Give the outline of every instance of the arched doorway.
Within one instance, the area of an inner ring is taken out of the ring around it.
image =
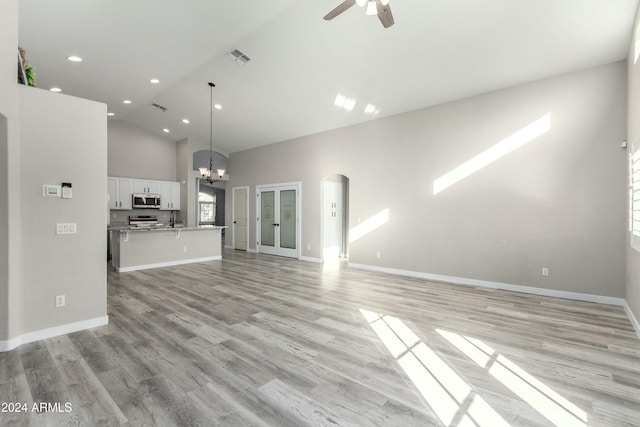
[[[328,260],[348,257],[348,232],[349,228],[348,219],[349,178],[343,175],[336,174],[325,178],[322,182],[322,190],[323,240],[323,259]]]

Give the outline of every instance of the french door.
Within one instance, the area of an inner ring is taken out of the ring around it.
[[[258,200],[257,207],[257,233],[258,239],[257,246],[258,252],[289,257],[299,258],[300,236],[300,223],[299,219],[300,205],[300,183],[286,184],[257,186],[256,191]]]

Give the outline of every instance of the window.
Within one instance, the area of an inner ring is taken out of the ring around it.
[[[631,246],[640,252],[640,145],[640,140],[631,145],[631,153],[629,157],[629,229],[631,233]]]
[[[213,225],[215,221],[216,205],[216,195],[200,192],[198,200],[199,218],[199,225]]]

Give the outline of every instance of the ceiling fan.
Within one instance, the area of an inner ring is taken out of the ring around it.
[[[341,14],[354,5],[357,4],[362,7],[367,6],[366,13],[368,15],[377,15],[384,28],[388,28],[394,24],[394,21],[392,13],[388,4],[390,0],[345,0],[323,18],[326,20],[330,20]]]

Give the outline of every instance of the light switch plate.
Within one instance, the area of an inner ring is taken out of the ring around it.
[[[57,223],[56,226],[56,234],[77,234],[77,224],[75,223]]]

